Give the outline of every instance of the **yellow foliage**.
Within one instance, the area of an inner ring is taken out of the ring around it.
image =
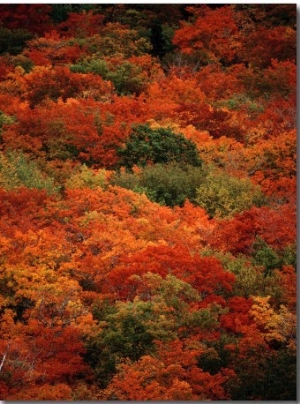
[[[254,319],[257,325],[264,332],[264,337],[267,342],[276,341],[287,343],[289,347],[296,349],[296,344],[295,340],[296,336],[296,316],[288,311],[288,309],[283,305],[280,306],[279,312],[276,312],[271,306],[269,302],[270,296],[263,297],[257,296],[253,298],[254,303],[249,313]]]
[[[66,188],[75,189],[81,189],[88,188],[95,189],[99,187],[103,188],[106,182],[105,170],[93,170],[89,168],[83,164],[78,172],[73,175],[67,180],[65,184]]]

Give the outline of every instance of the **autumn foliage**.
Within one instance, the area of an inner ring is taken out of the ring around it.
[[[127,401],[296,400],[296,102],[296,6],[287,4],[184,5],[58,4],[49,5],[3,4],[0,8],[0,379],[0,396],[2,400],[98,401],[114,400]]]

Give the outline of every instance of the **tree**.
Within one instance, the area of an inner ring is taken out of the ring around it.
[[[63,36],[74,38],[83,38],[90,37],[99,33],[102,27],[104,16],[98,13],[93,10],[89,10],[81,9],[80,12],[74,12],[71,9],[66,20],[61,22],[58,27]]]
[[[32,34],[28,31],[24,29],[14,29],[12,30],[8,28],[1,26],[0,31],[1,35],[0,44],[0,54],[6,54],[8,53],[12,55],[17,55],[21,53],[27,41],[32,38]]]
[[[11,152],[6,154],[0,153],[0,185],[5,189],[11,189],[19,187],[35,188],[40,189],[46,189],[50,193],[58,192],[59,188],[55,183],[53,178],[49,177],[38,165],[35,161],[31,161],[21,152]]]
[[[129,277],[132,273],[141,274],[150,271],[164,277],[168,274],[172,274],[182,281],[186,282],[191,286],[198,291],[203,300],[201,304],[204,307],[215,301],[216,302],[223,301],[222,297],[226,296],[232,289],[236,277],[232,273],[225,271],[218,259],[214,257],[201,257],[197,254],[193,254],[189,249],[188,245],[185,245],[185,240],[181,240],[181,243],[178,242],[172,246],[164,245],[149,246],[145,249],[130,256],[123,256],[114,270],[119,268],[130,267],[130,271],[125,272],[125,278]],[[123,283],[125,286],[125,279]]]
[[[164,363],[150,356],[144,356],[136,363],[132,363],[128,361],[118,366],[118,372],[104,392],[104,398],[110,400],[114,399],[121,400],[191,400],[198,398],[193,393],[191,387],[187,381],[180,380],[183,370],[180,366],[165,366]]]
[[[289,246],[294,245],[296,236],[295,217],[295,208],[294,204],[285,204],[276,209],[272,209],[266,206],[260,207],[253,207],[241,213],[237,213],[233,218],[219,220],[212,234],[209,242],[211,246],[223,251],[231,252],[235,255],[242,253],[250,256],[253,251],[253,243],[257,240],[257,236],[266,242],[268,246],[272,248],[275,252],[280,254]],[[284,221],[281,220],[284,216]]]
[[[146,164],[167,163],[176,162],[184,165],[189,164],[193,166],[201,166],[201,160],[198,154],[196,147],[192,142],[188,140],[182,135],[173,133],[171,129],[160,128],[156,129],[151,129],[149,125],[140,125],[135,127],[134,127],[124,147],[118,150],[118,154],[120,158],[119,165],[130,168],[134,165],[145,166]]]
[[[237,375],[240,381],[232,391],[233,398],[274,400],[279,398],[283,400],[296,400],[296,354],[295,337],[296,333],[295,316],[291,313],[282,305],[277,313],[271,306],[269,302],[270,296],[263,297],[257,296],[253,296],[253,303],[249,312],[250,318],[254,319],[257,330],[252,336],[252,341],[257,341],[257,346],[252,346],[252,349],[246,348],[246,351],[238,353],[236,360],[240,363],[235,363],[235,367]],[[252,365],[255,369],[255,378],[254,376]],[[264,341],[259,341],[262,337]]]
[[[188,164],[182,167],[181,163],[170,163],[166,164],[155,164],[152,166],[145,166],[138,174],[123,171],[115,173],[110,180],[111,183],[141,193],[145,193],[150,200],[168,206],[183,206],[186,200],[195,201],[197,188],[201,185],[204,180],[205,175],[201,167],[195,167]]]
[[[269,28],[261,26],[256,26],[254,31],[248,35],[242,36],[243,46],[240,51],[242,57],[244,62],[249,63],[252,67],[261,69],[269,67],[271,65],[272,59],[276,59],[280,61],[291,60],[295,60],[296,48],[296,32],[292,27],[286,26],[280,26]]]
[[[61,36],[58,32],[53,30],[53,31],[45,33],[44,37],[38,37],[26,42],[26,47],[23,52],[34,64],[36,66],[44,66],[67,65],[74,63],[81,57],[86,54],[85,49],[80,46],[76,41],[67,39]]]
[[[265,198],[259,186],[255,185],[247,178],[240,178],[228,175],[220,171],[211,171],[203,180],[202,184],[197,188],[197,194],[195,201],[208,212],[211,217],[228,217],[232,216],[236,213],[241,212],[250,208],[253,206],[260,206],[264,203]]]
[[[44,66],[36,66],[31,72],[24,76],[25,91],[23,95],[25,99],[29,101],[31,108],[43,101],[48,99],[56,101],[60,98],[65,101],[69,98],[81,97],[85,99],[85,94],[92,96],[93,95],[101,98],[106,93],[112,92],[110,83],[103,81],[101,77],[90,74],[71,73],[69,68],[61,66],[54,67]],[[92,90],[96,87],[95,91]]]
[[[172,42],[179,47],[184,52],[188,54],[196,53],[202,64],[223,61],[229,63],[234,59],[238,45],[238,37],[237,39],[238,28],[234,20],[233,6],[225,6],[213,9],[205,5],[198,7],[189,7],[188,11],[194,15],[195,19],[192,23],[188,22],[183,22],[181,28],[176,31]]]
[[[197,300],[197,293],[187,284],[172,276],[163,279],[158,275],[148,272],[140,277],[137,273],[128,274],[123,267],[120,271],[113,271],[108,275],[107,284],[111,289],[118,288],[118,282],[116,278],[119,274],[121,278],[125,277],[123,285],[119,290],[118,297],[124,301],[116,301],[114,305],[108,301],[99,302],[94,305],[93,312],[101,328],[98,334],[88,339],[86,359],[95,370],[98,379],[101,386],[105,387],[116,371],[118,364],[127,359],[136,362],[144,355],[156,352],[155,340],[170,340],[176,335],[177,323],[181,321],[179,317],[181,310],[187,311],[188,305],[185,301]],[[127,299],[124,297],[127,288]],[[170,291],[172,291],[172,298],[170,298]],[[126,275],[130,276],[126,280]]]

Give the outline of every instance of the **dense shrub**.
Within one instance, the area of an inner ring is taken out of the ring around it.
[[[148,164],[156,164],[158,163],[165,164],[173,162],[179,163],[184,166],[187,164],[192,166],[201,167],[201,161],[195,144],[180,134],[175,134],[170,128],[162,128],[152,129],[148,124],[135,126],[130,136],[124,147],[118,150],[118,154],[120,158],[120,166],[124,166],[130,169],[133,165],[144,166]]]
[[[211,171],[197,190],[196,203],[205,209],[211,217],[230,217],[236,213],[241,212],[254,206],[261,206],[265,203],[265,198],[259,186],[253,185],[250,179],[246,178],[240,178],[228,175],[227,173]]]
[[[195,201],[197,188],[201,185],[204,180],[204,172],[202,168],[189,165],[184,166],[174,163],[170,163],[166,165],[160,164],[156,164],[152,166],[147,166],[138,174],[132,173],[125,171],[115,174],[112,179],[113,184],[118,185],[136,192],[145,193],[149,199],[155,202],[172,207],[177,206],[183,206],[186,199],[188,199],[193,202]]]
[[[53,178],[49,177],[39,166],[35,161],[32,161],[21,152],[10,152],[6,154],[0,153],[0,187],[8,190],[20,187],[34,188],[41,189],[46,189],[49,194],[58,192],[59,188],[56,185]]]

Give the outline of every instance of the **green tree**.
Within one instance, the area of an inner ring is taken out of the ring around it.
[[[265,203],[265,198],[259,186],[252,184],[251,180],[247,178],[240,178],[232,176],[222,172],[216,172],[212,170],[206,177],[202,184],[197,190],[196,202],[208,212],[211,217],[230,217],[237,213],[251,208],[253,205],[257,206],[261,206]]]
[[[93,311],[94,317],[99,323],[100,332],[89,338],[86,344],[87,348],[86,359],[94,370],[101,388],[106,386],[116,371],[118,363],[127,358],[135,362],[143,355],[150,355],[156,352],[155,340],[164,341],[172,341],[176,336],[180,327],[190,323],[194,325],[207,316],[206,310],[199,311],[198,316],[189,312],[189,303],[200,300],[198,292],[187,283],[169,274],[164,280],[160,275],[149,272],[142,276],[134,275],[138,286],[133,301],[118,301],[113,304],[108,301],[101,301],[94,305]]]
[[[28,31],[24,29],[14,29],[12,30],[5,27],[0,27],[0,54],[4,54],[8,53],[13,55],[17,55],[21,53],[27,41],[32,38],[32,34]]]
[[[59,187],[55,183],[54,179],[52,178],[43,171],[35,161],[32,161],[21,152],[9,152],[6,154],[0,152],[0,186],[8,190],[20,187],[34,188],[41,189],[46,189],[48,193],[55,193],[59,191]]]
[[[194,166],[200,167],[202,163],[195,144],[191,141],[187,139],[181,134],[176,134],[169,128],[161,128],[153,129],[147,124],[135,126],[124,147],[119,149],[118,152],[120,159],[119,165],[130,168],[134,165],[145,166],[148,164],[158,164],[156,163],[166,164],[172,162],[176,162],[184,165],[187,164]]]
[[[140,173],[131,173],[127,171],[118,172],[111,178],[111,183],[139,193],[145,193],[150,200],[171,207],[178,206],[182,206],[187,199],[194,203],[197,189],[202,183],[205,175],[202,168],[189,165],[183,166],[177,163],[170,163],[165,165],[161,164],[157,164],[144,167]]]
[[[100,76],[105,79],[107,78],[107,75],[109,71],[106,61],[102,59],[97,55],[97,53],[95,57],[89,57],[82,59],[84,60],[77,61],[77,63],[70,66],[70,70],[75,73],[92,73]]]
[[[94,170],[90,168],[84,164],[79,166],[75,173],[72,174],[67,180],[65,184],[66,188],[77,189],[82,189],[86,188],[95,189],[99,187],[104,188],[106,182],[105,175],[105,170]]]
[[[15,122],[15,117],[5,114],[4,112],[0,110],[0,136],[2,133],[3,129],[3,125],[7,125],[12,124]]]
[[[195,200],[197,188],[202,184],[204,178],[204,174],[202,169],[198,167],[194,167],[190,165],[183,167],[178,164],[171,164],[173,163],[165,165],[159,164],[152,166],[145,167],[142,174],[142,185],[145,190],[145,192],[149,199],[155,202],[172,207],[177,206],[183,206],[184,202],[188,199],[193,203]]]
[[[207,256],[213,256],[220,260],[226,271],[229,271],[235,275],[235,280],[232,291],[232,296],[239,296],[249,298],[251,295],[256,296],[265,296],[270,295],[275,301],[280,301],[282,296],[283,290],[276,272],[272,272],[266,275],[264,273],[260,268],[256,266],[256,263],[249,261],[249,257],[240,254],[237,258],[230,253],[225,253],[208,249],[202,250],[202,255]]]
[[[134,361],[138,360],[141,356],[150,352],[153,347],[153,337],[146,328],[145,323],[151,313],[151,304],[148,302],[140,304],[133,302],[123,303],[118,301],[114,306],[110,302],[104,301],[94,306],[93,310],[94,316],[99,322],[100,327],[102,327],[101,331],[96,335],[88,339],[87,343],[86,360],[94,370],[100,387],[105,387],[116,371],[116,366],[123,358],[128,358]]]
[[[131,63],[127,61],[118,66],[116,70],[108,72],[105,78],[111,81],[114,85],[117,91],[118,95],[139,94],[145,89],[146,83],[145,77],[143,75],[143,71],[142,67]]]
[[[288,246],[281,251],[276,251],[263,240],[258,236],[252,246],[252,252],[251,256],[252,258],[252,262],[254,265],[263,266],[265,276],[271,275],[274,269],[281,269],[283,265],[293,265],[296,269],[296,251],[295,246],[291,245]]]
[[[116,66],[103,60],[100,55],[96,53],[94,56],[86,58],[70,66],[70,71],[77,73],[92,73],[101,76],[104,80],[108,80],[112,82],[119,96],[125,95],[134,94],[139,95],[145,88],[147,84],[147,76],[143,73],[143,69],[141,66],[125,61]]]

